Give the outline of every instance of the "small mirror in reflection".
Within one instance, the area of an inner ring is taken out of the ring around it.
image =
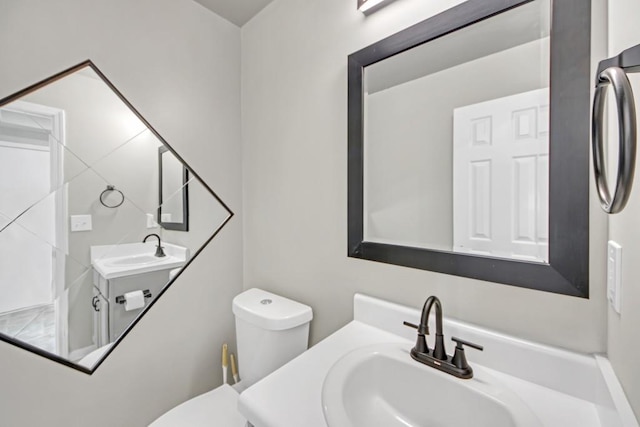
[[[188,231],[188,217],[189,213],[188,192],[188,188],[189,174],[187,169],[166,147],[162,146],[158,150],[159,162],[159,204],[157,220],[165,229]]]

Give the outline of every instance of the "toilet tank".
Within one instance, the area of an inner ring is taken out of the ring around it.
[[[238,350],[238,367],[242,388],[245,389],[305,351],[308,347],[309,325],[312,318],[312,309],[308,306],[294,301],[253,287],[234,298],[233,303],[233,311],[236,321],[236,334]]]

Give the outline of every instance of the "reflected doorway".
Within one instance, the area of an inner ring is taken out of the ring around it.
[[[64,114],[62,110],[28,102],[15,102],[10,108],[4,107],[0,113],[0,189],[4,197],[0,204],[0,226],[8,235],[0,244],[0,284],[6,297],[0,301],[0,332],[52,353],[68,354],[68,306],[64,287],[65,261],[60,252],[66,252],[66,194],[64,190],[58,192],[63,182],[63,165],[61,151],[64,144]],[[43,207],[27,219],[23,218],[19,227],[14,221],[20,218],[34,203],[41,203]],[[16,259],[10,253],[26,254],[18,263],[7,261]],[[54,194],[43,199],[41,195],[47,195]]]

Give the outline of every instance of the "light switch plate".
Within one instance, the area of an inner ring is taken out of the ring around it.
[[[146,226],[149,230],[151,228],[155,228],[159,227],[159,225],[155,220],[155,218],[153,214],[147,213],[146,216],[147,220],[146,222]]]
[[[82,231],[92,231],[92,215],[71,215],[70,219],[71,225],[71,232]]]
[[[615,311],[620,314],[621,310],[622,290],[622,271],[621,267],[622,257],[622,246],[611,240],[608,242],[607,257],[607,299]]]

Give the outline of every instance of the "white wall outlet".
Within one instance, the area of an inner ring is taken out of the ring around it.
[[[92,231],[92,215],[71,215],[70,219],[71,225],[71,232],[82,231]]]
[[[607,299],[617,313],[621,313],[622,287],[622,271],[621,267],[622,257],[622,247],[614,241],[610,240],[608,243],[607,258]]]
[[[159,227],[159,225],[155,220],[155,218],[153,214],[147,213],[146,216],[147,219],[146,226],[148,229],[151,228],[155,228]]]

